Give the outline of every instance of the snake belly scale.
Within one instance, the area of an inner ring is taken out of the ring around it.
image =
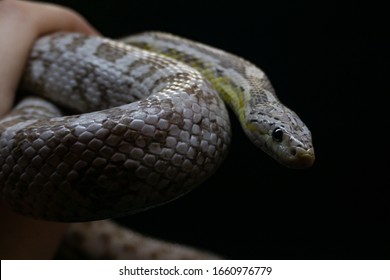
[[[245,132],[256,145],[283,164],[295,168],[304,168],[313,164],[314,156],[310,132],[297,115],[278,100],[269,81],[263,72],[252,64],[238,57],[213,48],[165,33],[148,32],[118,41],[75,33],[57,33],[40,38],[34,46],[21,86],[37,96],[23,99],[11,113],[0,120],[0,184],[2,197],[18,212],[45,219],[61,221],[81,221],[101,219],[134,213],[172,200],[186,193],[209,177],[217,168],[226,156],[230,140],[230,124],[223,98],[237,115]],[[52,102],[75,114],[64,116]]]

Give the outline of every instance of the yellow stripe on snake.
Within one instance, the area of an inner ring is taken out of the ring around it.
[[[224,102],[234,111],[247,135],[254,144],[282,164],[292,168],[305,168],[312,165],[314,157],[310,131],[294,112],[280,102],[266,76],[260,69],[244,59],[205,45],[164,33],[150,32],[126,38],[120,41],[74,33],[58,33],[39,38],[33,49],[22,82],[22,87],[37,96],[23,99],[9,115],[0,120],[0,186],[3,199],[9,203],[15,211],[43,219],[71,222],[102,219],[131,214],[172,200],[186,193],[205,180],[216,170],[226,156],[230,140],[230,123]],[[76,115],[62,116],[62,111],[52,103]]]

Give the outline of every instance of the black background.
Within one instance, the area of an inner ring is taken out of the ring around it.
[[[257,64],[268,74],[284,104],[296,111],[312,131],[316,153],[316,163],[309,170],[291,170],[281,166],[257,149],[246,139],[237,122],[233,119],[233,143],[228,158],[214,175],[204,184],[186,196],[164,206],[118,220],[132,228],[160,238],[208,249],[232,259],[390,259],[389,223],[390,219],[389,158],[389,120],[385,97],[389,95],[388,77],[389,63],[387,52],[390,48],[382,23],[366,20],[367,11],[352,3],[322,7],[294,6],[286,1],[237,1],[233,4],[228,1],[183,1],[179,3],[140,1],[70,1],[50,1],[74,8],[106,36],[115,38],[147,30],[166,31],[206,43],[239,55]]]

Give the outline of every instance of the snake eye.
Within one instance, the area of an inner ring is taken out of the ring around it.
[[[280,128],[275,128],[273,132],[272,133],[273,140],[277,142],[281,142],[283,138],[283,130]]]

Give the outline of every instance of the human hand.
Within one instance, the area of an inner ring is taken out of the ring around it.
[[[2,0],[0,4],[0,117],[9,112],[13,104],[16,91],[33,43],[39,37],[45,34],[57,31],[75,31],[90,34],[99,33],[77,13],[67,8],[51,4],[13,0]],[[67,224],[35,220],[12,212],[0,199],[0,259],[49,259],[53,257],[67,227]]]

